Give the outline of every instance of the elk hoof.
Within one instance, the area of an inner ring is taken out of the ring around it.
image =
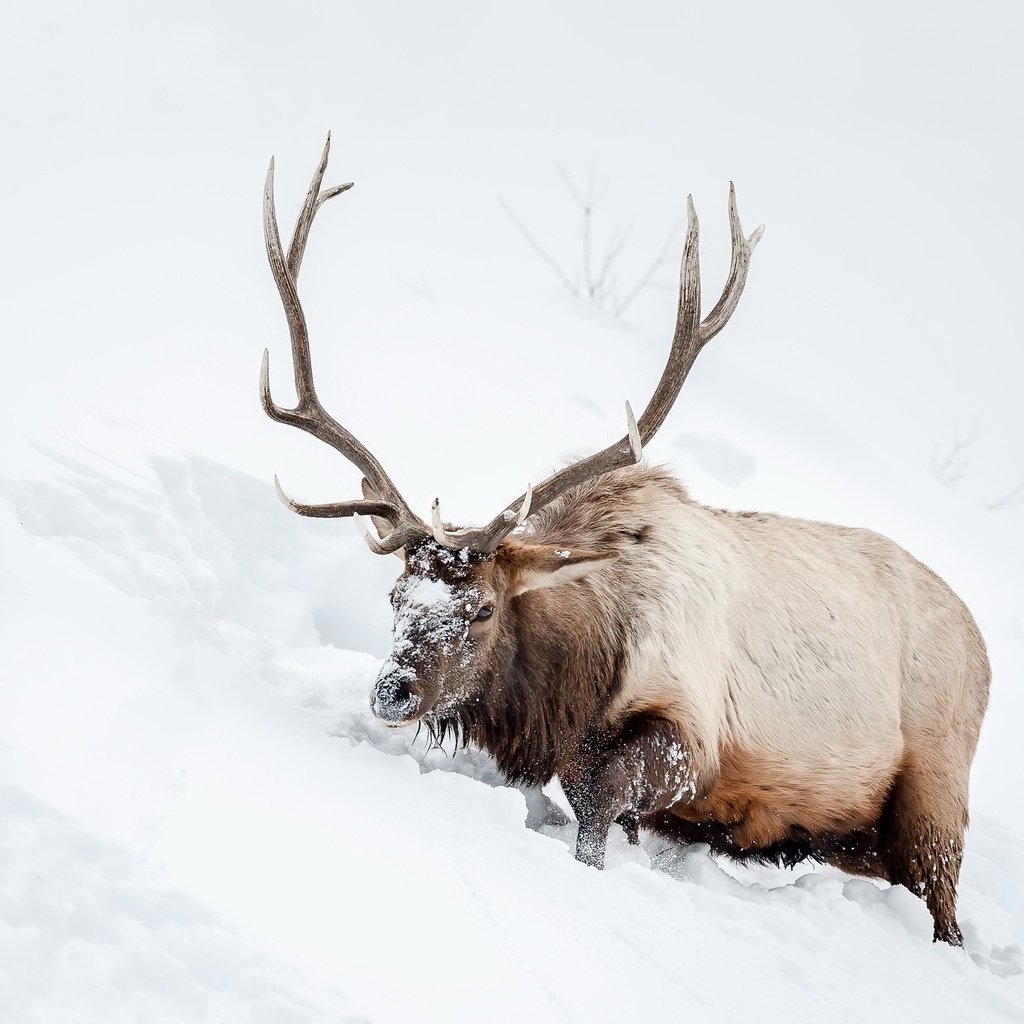
[[[639,819],[637,815],[625,812],[616,819],[618,824],[622,827],[626,835],[627,841],[630,845],[639,845]]]

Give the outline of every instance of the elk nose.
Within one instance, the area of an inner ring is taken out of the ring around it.
[[[410,686],[412,681],[410,672],[399,672],[384,674],[377,680],[371,698],[371,709],[375,717],[385,722],[394,724],[404,722],[415,712],[420,702],[420,697],[411,691]]]

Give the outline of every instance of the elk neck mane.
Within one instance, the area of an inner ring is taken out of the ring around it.
[[[578,753],[601,745],[608,740],[595,727],[622,688],[624,665],[641,604],[651,598],[649,574],[633,570],[643,550],[656,544],[656,535],[665,513],[691,503],[680,483],[666,470],[639,465],[606,473],[568,491],[531,520],[522,540],[572,549],[617,550],[621,557],[608,568],[562,586],[529,592],[513,599],[502,627],[498,648],[480,697],[427,724],[435,742],[442,743],[448,734],[486,749],[511,781],[538,785],[570,772]]]

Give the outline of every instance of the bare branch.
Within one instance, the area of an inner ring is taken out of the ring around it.
[[[654,282],[654,276],[672,260],[668,254],[680,227],[676,223],[655,257],[620,299],[621,275],[616,273],[630,233],[619,229],[613,231],[599,264],[595,266],[596,217],[598,204],[605,193],[595,185],[595,167],[591,164],[585,191],[580,188],[561,164],[555,164],[556,172],[580,212],[578,231],[580,242],[577,273],[573,276],[540,244],[524,223],[503,200],[498,200],[532,248],[554,271],[565,288],[576,298],[584,297],[617,317],[622,315],[645,288],[668,288],[673,286]],[[735,236],[739,230],[734,190],[730,184],[730,223],[733,234],[733,252],[729,279],[720,300],[705,321],[705,340],[714,335],[731,312],[722,302],[733,303],[742,290],[750,255],[761,237],[760,227],[748,239]]]
[[[990,511],[1024,504],[1024,481],[1020,481],[1016,486],[999,498],[991,502],[985,503],[985,507]]]
[[[965,472],[969,467],[969,463],[964,460],[964,454],[969,447],[976,439],[978,435],[978,430],[973,431],[963,439],[959,437],[959,428],[954,423],[953,434],[953,442],[944,456],[940,459],[937,445],[933,446],[932,470],[937,479],[946,486],[952,488],[961,480]]]
[[[600,269],[595,280],[595,295],[600,301],[610,296],[612,287],[609,281],[609,274],[614,264],[623,251],[628,235],[623,232],[615,232],[610,242]]]
[[[594,217],[597,205],[603,193],[595,194],[595,167],[592,161],[588,176],[586,192],[582,195],[562,165],[556,163],[556,170],[568,191],[581,210],[582,219],[580,227],[581,249],[580,265],[584,291],[590,300],[600,303],[603,298],[602,283],[606,268],[596,276],[593,269],[593,251]],[[606,255],[605,264],[609,261]]]
[[[565,288],[575,297],[579,297],[579,290],[572,282],[568,276],[544,248],[539,244],[516,214],[503,199],[498,199],[501,207],[517,227],[527,242],[534,250],[555,273]]]
[[[673,227],[655,258],[633,287],[621,301],[611,310],[616,317],[620,316],[645,288],[649,287],[655,274],[672,260],[668,254],[671,245],[680,225],[678,221]],[[672,286],[666,285],[661,287],[668,288]]]
[[[577,189],[562,165],[556,164],[556,171],[560,177],[568,191],[582,211],[586,210],[590,202],[584,199]]]

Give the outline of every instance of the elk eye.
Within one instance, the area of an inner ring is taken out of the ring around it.
[[[483,621],[490,618],[493,613],[493,607],[488,605],[483,605],[478,611],[473,621]]]

